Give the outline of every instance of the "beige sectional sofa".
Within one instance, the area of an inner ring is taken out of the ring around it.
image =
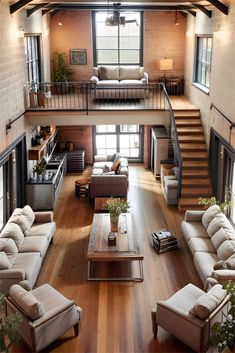
[[[230,279],[235,280],[235,231],[228,219],[222,212],[218,205],[211,206],[205,211],[188,210],[185,214],[185,219],[182,223],[182,230],[191,252],[193,256],[193,260],[198,273],[205,286],[217,282],[222,283],[227,281]]]
[[[7,223],[0,233],[0,293],[8,293],[10,287],[14,284],[19,284],[28,289],[32,289],[37,279],[41,266],[49,245],[52,241],[57,226],[53,220],[53,213],[49,211],[47,212],[35,212],[27,205],[23,208],[16,208],[9,219]]]
[[[120,66],[108,65],[106,66],[99,66],[93,68],[93,75],[90,80],[95,86],[91,93],[93,99],[134,99],[145,98],[147,88],[148,80],[148,74],[145,72],[143,67],[135,66]]]

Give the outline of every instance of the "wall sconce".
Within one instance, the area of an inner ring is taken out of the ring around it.
[[[179,25],[178,18],[178,11],[176,8],[175,15],[175,25],[178,26]]]
[[[160,71],[164,71],[164,78],[165,76],[165,72],[168,71],[172,70],[173,68],[173,59],[166,59],[166,56],[164,59],[160,60]]]
[[[24,37],[25,32],[23,28],[21,26],[18,31],[18,37],[19,39],[23,39]]]

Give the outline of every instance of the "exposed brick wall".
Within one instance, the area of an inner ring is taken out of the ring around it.
[[[56,51],[60,51],[66,53],[66,61],[68,65],[68,68],[71,73],[69,80],[85,80],[90,79],[92,74],[93,58],[92,39],[91,12],[87,10],[75,11],[58,11],[55,15],[51,17],[51,49],[52,53]],[[87,49],[87,65],[70,65],[69,54],[70,49]],[[62,26],[57,25],[60,19],[62,22]]]
[[[60,143],[60,141],[67,142],[72,142],[74,147],[74,149],[79,148],[85,149],[86,155],[86,163],[88,164],[92,164],[93,162],[93,155],[92,134],[92,126],[63,126],[59,127],[59,131],[58,138]]]

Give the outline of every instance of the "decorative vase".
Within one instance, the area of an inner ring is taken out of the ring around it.
[[[118,228],[119,216],[110,216],[111,226],[111,232],[117,232],[118,230]]]
[[[37,172],[37,180],[38,182],[42,182],[43,178],[42,174],[38,174]]]

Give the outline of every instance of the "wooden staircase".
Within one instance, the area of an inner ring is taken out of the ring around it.
[[[210,181],[208,158],[207,148],[200,116],[200,110],[174,110],[174,113],[182,161],[182,173],[181,196],[178,205],[179,211],[184,211],[188,209],[203,209],[203,206],[199,205],[198,202],[199,197],[208,197],[212,196],[211,179]]]

